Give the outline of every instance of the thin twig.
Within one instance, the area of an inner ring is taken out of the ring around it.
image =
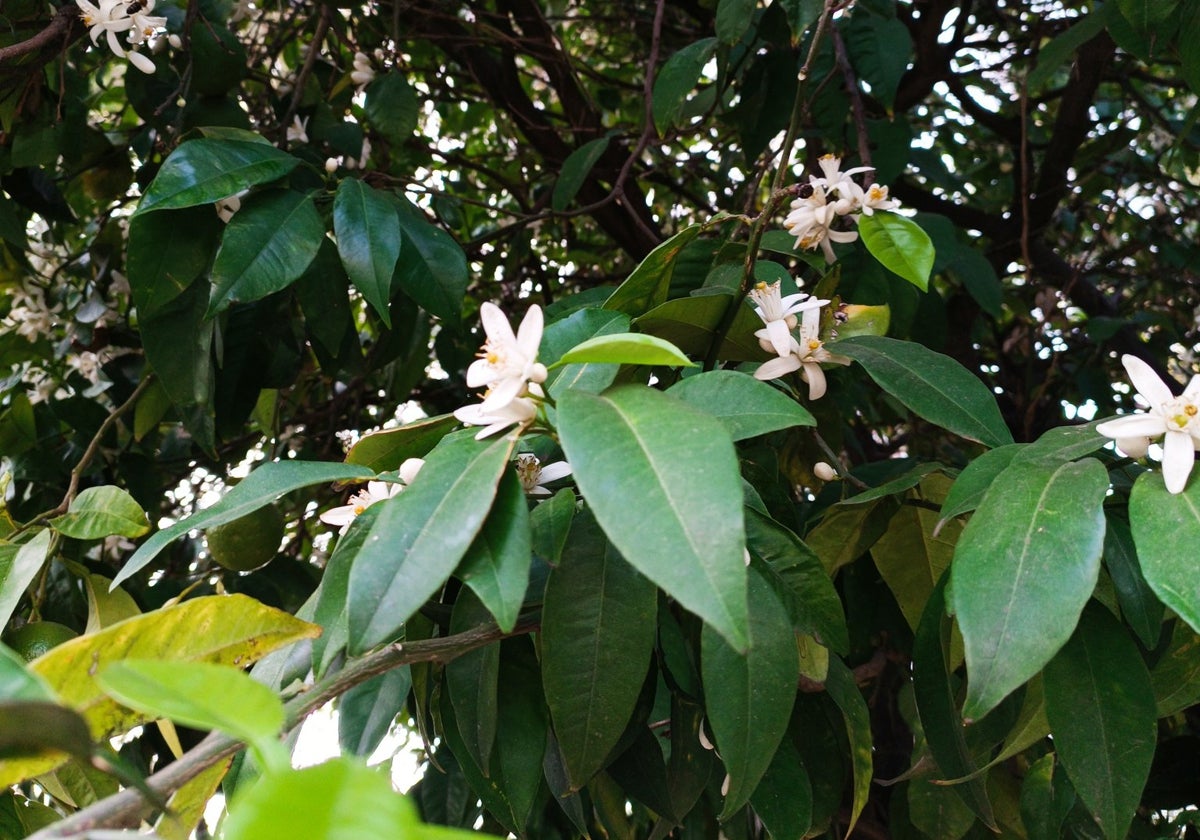
[[[851,102],[852,112],[856,130],[857,146],[860,165],[868,167],[872,166],[869,138],[864,106],[862,96],[842,38],[838,30],[835,26],[832,30],[832,39],[834,46],[837,64],[842,73],[846,90]],[[874,180],[874,171],[864,172],[863,181],[864,188],[870,187]]]
[[[292,98],[287,111],[282,120],[282,124],[285,128],[290,125],[295,116],[302,98],[307,79],[311,75],[318,56],[322,48],[322,44],[331,24],[332,6],[328,4],[321,4],[320,9],[320,15],[303,65],[296,78]]]

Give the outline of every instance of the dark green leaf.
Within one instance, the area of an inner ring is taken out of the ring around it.
[[[346,457],[346,463],[362,465],[378,472],[396,470],[409,458],[423,458],[443,438],[459,424],[453,415],[441,415],[415,421],[393,429],[386,429],[364,435],[351,448]]]
[[[778,389],[741,372],[725,370],[715,370],[684,378],[668,389],[668,393],[716,417],[726,426],[733,440],[737,441],[796,426],[816,426],[816,421],[807,409]]]
[[[1122,520],[1111,517],[1107,518],[1103,557],[1114,584],[1123,617],[1146,649],[1155,649],[1162,634],[1162,625],[1164,606],[1155,596],[1143,576],[1129,525]]]
[[[366,89],[365,108],[367,119],[373,129],[386,136],[391,142],[402,145],[416,129],[420,105],[417,94],[400,71],[394,71],[376,77]]]
[[[964,718],[979,719],[1016,688],[1038,673],[1070,636],[1079,614],[1097,583],[1105,527],[1102,506],[1108,490],[1108,476],[1102,464],[1092,459],[1050,467],[1014,464],[999,477],[964,530],[955,552],[951,603],[964,639],[969,679]]]
[[[878,486],[870,488],[841,501],[842,505],[856,505],[875,501],[884,497],[899,494],[916,486],[927,476],[944,469],[943,465],[936,463],[923,463],[917,465],[898,477]]]
[[[720,818],[726,820],[740,809],[755,791],[788,727],[799,675],[799,661],[790,618],[768,581],[752,567],[749,573],[749,596],[755,607],[750,615],[748,652],[741,654],[707,624],[702,631],[701,656],[707,718],[712,728],[716,745],[730,779]]]
[[[752,21],[757,3],[753,0],[719,0],[715,21],[716,34],[722,43],[730,45],[735,44],[740,40]]]
[[[1157,738],[1155,700],[1146,668],[1137,648],[1114,617],[1103,608],[1094,604],[1081,618],[1075,634],[1044,669],[1046,708],[1056,749],[1070,777],[1074,788],[1109,840],[1126,837],[1149,773]]]
[[[475,539],[458,567],[457,574],[474,592],[488,609],[502,631],[509,632],[515,626],[528,586],[532,552],[528,507],[521,482],[514,470],[507,470],[501,479],[492,509]]]
[[[542,616],[542,667],[547,700],[572,789],[581,789],[601,767],[626,728],[645,679],[655,638],[656,587],[623,560],[590,516],[577,516],[560,565],[549,575]]]
[[[825,685],[829,694],[841,710],[849,741],[853,774],[853,793],[850,819],[845,836],[850,836],[868,798],[873,772],[872,741],[869,710],[851,670],[838,657],[830,657],[828,674]]]
[[[556,493],[550,499],[538,504],[530,514],[531,543],[533,553],[550,565],[557,566],[565,548],[575,512],[576,499],[573,489],[565,488]]]
[[[213,286],[207,316],[212,317],[233,303],[254,301],[285,288],[301,276],[315,257],[325,232],[324,224],[316,210],[311,196],[293,191],[271,191],[249,197],[227,226],[212,269]]]
[[[1169,645],[1160,657],[1151,672],[1151,682],[1156,697],[1157,713],[1160,718],[1173,715],[1200,701],[1200,637],[1185,622],[1175,622]]]
[[[861,78],[870,84],[873,96],[878,99],[890,110],[901,78],[910,60],[912,40],[907,29],[901,21],[894,17],[886,17],[869,12],[864,6],[856,9],[846,30],[846,41],[851,61]]]
[[[400,224],[393,204],[361,181],[348,177],[339,184],[334,202],[333,221],[340,259],[351,281],[387,326],[391,326],[389,307],[392,279],[401,250]]]
[[[746,648],[747,626],[741,484],[734,447],[720,422],[666,395],[641,386],[627,386],[596,395],[568,390],[559,401],[558,416],[563,448],[580,489],[609,538],[628,562],[725,636],[737,650]],[[630,505],[627,487],[637,487],[639,504]]]
[[[878,336],[860,336],[835,343],[831,349],[858,361],[877,384],[915,413],[927,420],[964,437],[992,447],[1012,443],[1012,436],[1004,422],[994,397],[982,382],[953,359],[915,343]]]
[[[1065,31],[1040,48],[1037,54],[1037,65],[1027,78],[1026,83],[1030,91],[1038,90],[1051,80],[1056,72],[1067,63],[1079,48],[1102,31],[1114,6],[1106,4],[1081,18]]]
[[[1029,840],[1059,840],[1064,836],[1063,823],[1076,801],[1075,793],[1063,773],[1060,765],[1056,768],[1057,757],[1055,753],[1048,753],[1034,763],[1027,772],[1020,795],[1020,810],[1023,824],[1027,829]]]
[[[788,738],[783,738],[763,778],[750,800],[751,805],[767,829],[772,840],[802,840],[812,826],[812,789],[807,771],[799,754]]]
[[[1159,599],[1200,633],[1200,575],[1196,574],[1194,548],[1200,539],[1200,481],[1192,480],[1182,493],[1174,494],[1167,491],[1160,472],[1147,472],[1139,476],[1130,495],[1129,508],[1131,530],[1144,578]]]
[[[182,144],[166,160],[146,192],[137,210],[138,215],[154,210],[174,209],[212,203],[257,185],[279,179],[299,165],[300,160],[268,144],[244,140],[199,138]]]
[[[385,672],[355,686],[343,694],[338,701],[338,742],[344,753],[367,758],[372,754],[389,732],[395,719],[404,709],[412,682],[410,666],[405,665]]]
[[[401,253],[396,266],[395,281],[406,294],[429,313],[452,323],[457,323],[461,316],[462,302],[469,280],[466,258],[460,246],[448,233],[429,223],[418,209],[405,200],[397,199],[397,213],[402,235]]]
[[[998,475],[1004,471],[1026,445],[1008,444],[988,451],[971,461],[956,478],[943,504],[939,516],[944,521],[977,509],[987,491]]]
[[[560,173],[556,181],[552,196],[551,205],[554,210],[560,212],[566,209],[573,201],[593,168],[603,155],[609,144],[610,136],[606,135],[588,142],[573,151],[563,163]]]
[[[654,123],[660,134],[664,134],[681,116],[687,95],[695,88],[703,68],[711,58],[717,47],[717,38],[705,38],[679,50],[666,61],[655,79],[652,98]]]
[[[381,509],[379,505],[372,505],[357,516],[345,533],[339,536],[321,579],[313,620],[322,627],[322,634],[312,643],[312,668],[318,677],[322,676],[340,653],[347,647],[349,639],[348,606],[348,593],[350,570]]]
[[[446,692],[453,707],[459,734],[472,760],[488,775],[498,726],[497,699],[500,659],[500,645],[494,643],[466,652],[447,663],[445,669]],[[469,593],[463,593],[455,603],[450,625],[450,633],[455,634],[486,625],[488,612],[484,605]]]
[[[677,257],[687,244],[696,238],[703,228],[699,224],[687,227],[664,242],[647,255],[630,276],[605,300],[604,309],[623,312],[635,318],[644,314],[654,307],[666,301]]]
[[[91,734],[84,718],[70,708],[42,700],[14,700],[0,701],[0,761],[27,757],[53,750],[88,760],[91,752]]]
[[[627,332],[631,321],[625,314],[597,308],[586,308],[574,312],[562,319],[548,325],[543,335],[539,356],[548,365],[553,365],[570,349],[593,337]],[[544,386],[551,396],[557,398],[565,389],[572,388],[597,393],[612,384],[620,367],[614,364],[602,364],[584,363],[552,369]]]
[[[655,335],[671,342],[685,352],[699,358],[707,356],[726,311],[731,306],[737,307],[734,319],[717,355],[719,359],[729,361],[762,361],[767,357],[754,336],[755,331],[762,328],[762,322],[747,303],[728,294],[720,293],[674,299],[656,306],[636,320],[637,327],[642,332]]]
[[[27,669],[25,661],[6,646],[0,644],[0,702],[15,701],[40,701],[53,702],[56,696],[46,683],[35,673]]]
[[[408,618],[444,583],[462,558],[481,527],[497,491],[497,486],[511,456],[514,442],[507,437],[484,441],[475,440],[472,429],[444,438],[430,454],[417,478],[400,494],[378,504],[383,506],[351,570],[349,584],[350,653],[357,654],[395,637]]]
[[[171,212],[137,215],[130,221],[127,260],[130,287],[140,320],[155,317],[164,306],[184,292],[192,282],[208,268],[222,230],[220,220],[211,207],[202,206]]]

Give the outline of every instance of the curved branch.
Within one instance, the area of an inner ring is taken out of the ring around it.
[[[82,29],[72,32],[79,17],[79,8],[70,2],[60,7],[48,26],[27,40],[0,48],[0,66],[13,60],[29,54],[39,52],[61,40],[67,45],[82,34]]]

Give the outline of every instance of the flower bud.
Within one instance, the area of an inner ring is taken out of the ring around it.
[[[337,171],[338,165],[336,158],[330,157],[324,163],[325,170],[328,174],[332,174]]]
[[[831,465],[825,462],[817,462],[813,467],[813,472],[816,477],[823,481],[831,481],[837,479],[837,473]]]

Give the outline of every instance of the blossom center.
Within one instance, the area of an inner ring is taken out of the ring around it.
[[[1163,414],[1170,424],[1174,427],[1200,436],[1200,423],[1195,422],[1200,410],[1195,404],[1184,398],[1177,398],[1165,404]]]

